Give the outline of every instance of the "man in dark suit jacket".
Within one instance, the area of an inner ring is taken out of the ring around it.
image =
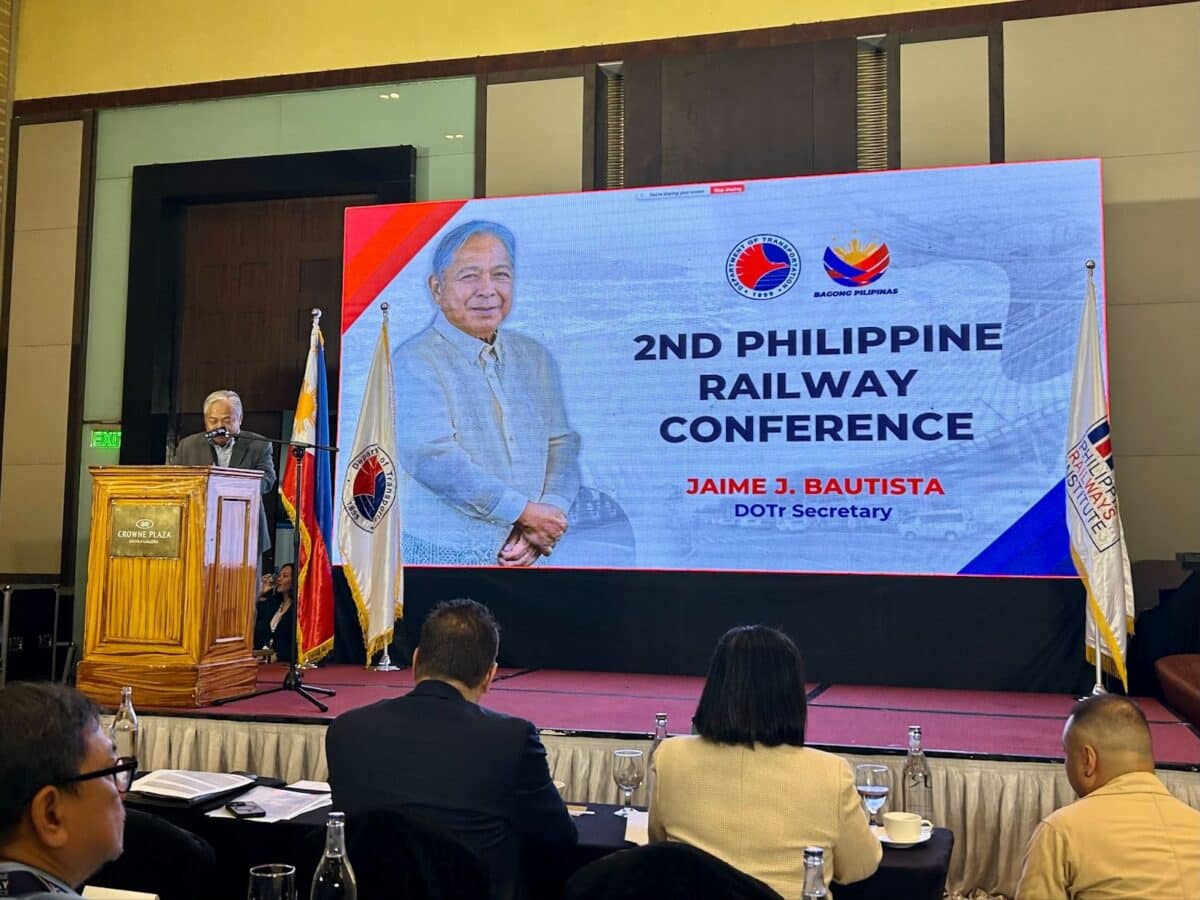
[[[276,482],[272,445],[255,432],[241,432],[243,409],[239,395],[229,389],[212,392],[206,399],[203,408],[205,427],[207,431],[225,430],[225,434],[209,438],[204,433],[191,435],[179,441],[172,462],[177,465],[200,466],[216,465],[246,469],[259,469],[262,473],[261,490],[264,495],[271,491]],[[260,508],[259,537],[259,556],[272,546],[264,501]]]
[[[489,870],[494,900],[523,896],[524,886],[520,878],[521,842],[543,845],[568,845],[577,842],[577,831],[550,776],[544,748],[532,723],[482,708],[478,703],[495,676],[499,634],[491,612],[476,602],[462,599],[441,603],[426,618],[413,662],[417,685],[408,695],[352,710],[339,716],[327,730],[326,749],[334,808],[350,812],[376,807],[399,807],[454,834],[478,854]]]

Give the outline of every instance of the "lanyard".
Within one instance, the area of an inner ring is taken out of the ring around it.
[[[0,898],[15,897],[36,893],[61,893],[51,884],[34,873],[27,870],[13,870],[0,873]]]

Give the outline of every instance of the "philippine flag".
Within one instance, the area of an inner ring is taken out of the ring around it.
[[[319,660],[332,651],[334,635],[333,578],[329,549],[332,538],[332,485],[328,452],[309,448],[304,452],[298,499],[301,507],[299,521],[294,504],[297,497],[297,459],[289,454],[280,485],[280,494],[289,518],[300,533],[299,573],[297,597],[297,662],[302,664]],[[329,447],[328,397],[323,337],[318,324],[319,312],[314,315],[308,358],[294,417],[292,441]]]

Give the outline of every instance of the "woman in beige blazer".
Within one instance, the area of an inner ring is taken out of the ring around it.
[[[882,855],[881,843],[872,834],[857,795],[851,766],[840,757],[804,746],[807,707],[802,657],[789,636],[764,625],[730,629],[717,645],[694,719],[695,735],[674,737],[661,744],[653,757],[654,783],[648,820],[651,841],[679,841],[702,849],[769,885],[784,897],[800,897],[804,879],[803,850],[807,845],[823,847],[826,879],[848,884],[874,874]]]

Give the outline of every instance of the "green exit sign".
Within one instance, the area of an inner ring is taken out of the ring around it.
[[[121,429],[117,428],[93,428],[91,432],[90,443],[90,448],[113,449],[119,449],[121,446]]]

